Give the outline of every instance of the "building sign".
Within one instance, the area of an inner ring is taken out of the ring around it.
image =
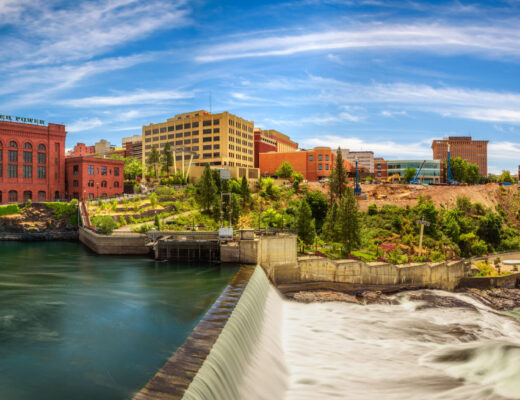
[[[21,117],[8,115],[4,115],[0,114],[0,120],[3,121],[16,122],[21,123],[25,123],[39,125],[45,125],[45,121],[40,119],[32,118]]]

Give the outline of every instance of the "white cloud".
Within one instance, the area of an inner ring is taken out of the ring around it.
[[[404,111],[399,111],[383,110],[381,113],[381,115],[386,117],[401,116],[406,116],[408,112]]]
[[[66,130],[70,133],[86,131],[100,126],[104,124],[103,123],[99,118],[92,118],[90,119],[82,119],[72,122],[74,123],[69,124],[66,126]]]
[[[111,96],[97,96],[75,99],[66,100],[62,101],[62,104],[74,107],[97,107],[116,106],[140,104],[157,104],[175,100],[184,99],[193,97],[193,93],[185,92],[181,92],[173,90],[169,91],[152,91],[140,90],[132,93],[128,93]]]
[[[453,26],[437,24],[395,25],[369,24],[350,28],[349,30],[318,32],[258,38],[253,37],[239,41],[235,40],[206,47],[195,59],[200,62],[213,62],[223,60],[254,57],[281,56],[313,51],[348,50],[379,49],[386,48],[417,50],[440,53],[469,53],[495,57],[511,56],[520,57],[520,32],[516,27],[505,24],[498,26]]]

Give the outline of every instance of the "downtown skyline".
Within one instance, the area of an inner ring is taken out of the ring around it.
[[[34,117],[66,125],[68,149],[78,142],[91,144],[102,138],[118,144],[123,137],[141,133],[141,126],[195,110],[227,111],[253,121],[257,127],[282,131],[304,147],[325,146],[374,151],[377,156],[399,159],[432,159],[431,140],[458,135],[489,140],[488,163],[492,174],[507,169],[516,172],[520,156],[520,82],[518,68],[520,57],[520,32],[516,25],[520,12],[520,2],[447,2],[337,1],[263,2],[255,6],[232,2],[135,1],[127,0],[77,2],[0,0],[0,37],[6,50],[1,54],[0,114]]]

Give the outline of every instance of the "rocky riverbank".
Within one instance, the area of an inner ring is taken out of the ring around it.
[[[287,295],[287,297],[295,301],[304,303],[319,302],[342,302],[353,303],[362,305],[371,304],[399,304],[401,301],[394,295],[390,294],[386,294],[380,291],[363,291],[355,293],[347,293],[329,290],[319,290],[315,291],[301,291],[293,293]],[[470,289],[466,289],[457,293],[463,293],[496,310],[505,311],[509,311],[520,308],[520,289],[492,289],[488,290]],[[419,308],[456,307],[474,308],[474,306],[457,296],[441,296],[432,291],[426,290],[419,291],[400,292],[402,296],[404,293],[410,301],[419,302],[420,304]]]

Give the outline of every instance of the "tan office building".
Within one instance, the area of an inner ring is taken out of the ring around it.
[[[433,159],[436,160],[447,161],[448,143],[450,146],[450,158],[454,158],[458,157],[478,166],[480,175],[483,176],[487,176],[487,140],[473,140],[471,137],[453,136],[438,140],[432,141]]]
[[[254,167],[254,139],[253,134],[254,122],[243,119],[228,112],[214,114],[201,110],[177,115],[165,122],[147,125],[142,127],[143,149],[143,162],[144,164],[154,144],[160,152],[168,142],[175,153],[176,160],[180,161],[189,154],[193,154],[193,165],[202,165],[240,167]]]
[[[343,159],[344,159],[355,165],[356,158],[359,165],[364,166],[368,170],[370,174],[374,174],[374,153],[371,151],[351,151],[348,149],[341,149]]]

